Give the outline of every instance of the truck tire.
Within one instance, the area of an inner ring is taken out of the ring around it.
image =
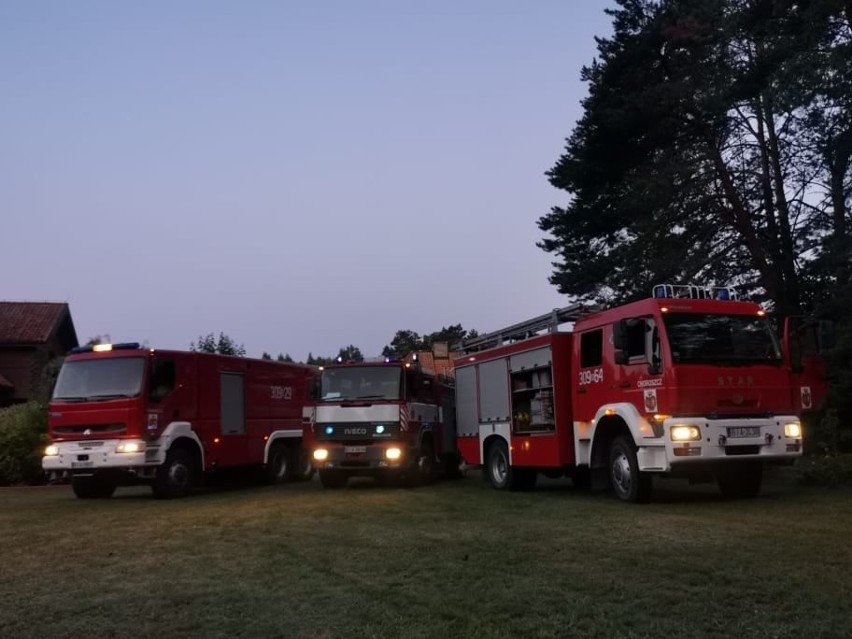
[[[72,489],[76,497],[80,499],[107,499],[112,496],[116,488],[115,483],[96,476],[82,476],[78,477],[71,477]]]
[[[293,479],[297,481],[310,481],[313,477],[316,471],[311,458],[310,452],[300,447],[295,452],[296,463],[293,470]]]
[[[340,471],[334,470],[319,470],[319,477],[321,485],[325,488],[335,489],[344,487],[348,480],[348,476]]]
[[[430,483],[434,480],[436,471],[435,464],[435,454],[432,442],[428,440],[424,440],[421,445],[415,468],[413,470],[413,485],[426,485]]]
[[[194,485],[196,473],[195,465],[189,453],[182,449],[170,449],[163,464],[157,468],[152,486],[152,493],[156,499],[168,499],[184,497],[190,493]]]
[[[496,441],[488,449],[485,470],[487,479],[493,488],[500,490],[521,491],[532,490],[536,485],[538,473],[534,468],[512,467],[509,460],[508,448],[504,441]]]
[[[512,470],[506,444],[501,441],[492,443],[489,447],[487,454],[485,471],[487,480],[494,489],[501,490],[508,490],[512,482]]]
[[[741,498],[752,498],[758,496],[762,484],[763,470],[763,464],[759,461],[732,462],[719,469],[716,475],[717,483],[723,496],[734,499]]]
[[[635,447],[632,441],[623,435],[614,439],[610,447],[609,464],[610,483],[617,498],[625,502],[642,503],[647,502],[650,498],[652,487],[652,479],[651,474],[640,472]]]
[[[287,449],[283,445],[276,443],[271,447],[264,471],[265,479],[266,483],[273,484],[281,483],[288,479],[288,475],[290,471],[290,459]]]

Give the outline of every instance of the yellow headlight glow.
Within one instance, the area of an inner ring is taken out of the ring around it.
[[[784,425],[784,431],[785,437],[792,438],[800,438],[802,435],[801,423],[797,422],[789,422]]]
[[[670,433],[672,441],[696,441],[701,439],[701,430],[695,425],[688,424],[686,425],[676,425],[671,428]]]
[[[399,448],[389,448],[385,450],[385,455],[388,460],[397,460],[401,458],[402,452]]]
[[[319,461],[325,461],[328,457],[328,449],[318,448],[313,451],[313,456],[314,460]]]
[[[44,455],[47,456],[57,456],[59,453],[59,447],[56,445],[49,445],[45,448]]]
[[[145,451],[145,443],[141,441],[137,441],[131,440],[132,441],[120,442],[116,448],[116,452],[121,453],[137,453]]]

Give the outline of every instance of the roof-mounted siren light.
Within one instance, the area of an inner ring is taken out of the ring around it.
[[[651,295],[655,298],[677,298],[700,299],[731,300],[737,300],[738,296],[734,288],[728,287],[710,287],[694,285],[682,285],[660,284],[653,287]]]
[[[109,352],[117,350],[136,350],[140,348],[140,344],[137,342],[126,342],[114,344],[110,343],[89,344],[72,348],[70,352],[75,353],[98,352],[98,353]]]
[[[717,300],[728,301],[737,300],[739,299],[736,290],[730,287],[714,287],[712,290],[713,294],[713,298]]]
[[[673,297],[672,285],[661,284],[653,287],[652,292],[652,298],[664,298]]]

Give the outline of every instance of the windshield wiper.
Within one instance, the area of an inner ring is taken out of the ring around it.
[[[389,399],[383,394],[371,394],[369,395],[363,395],[353,398],[354,400],[373,399]]]
[[[86,398],[91,401],[107,400],[111,399],[126,398],[130,398],[136,395],[125,393],[119,394],[105,394],[91,395]]]

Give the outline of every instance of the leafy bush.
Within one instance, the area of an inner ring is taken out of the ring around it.
[[[47,410],[44,405],[33,402],[0,409],[0,485],[30,484],[41,483],[44,479],[41,467],[41,458],[42,450],[47,441]]]
[[[799,482],[806,485],[835,486],[845,485],[852,486],[852,454],[839,454],[835,455],[815,455],[802,458],[797,465],[797,469],[799,477]]]

